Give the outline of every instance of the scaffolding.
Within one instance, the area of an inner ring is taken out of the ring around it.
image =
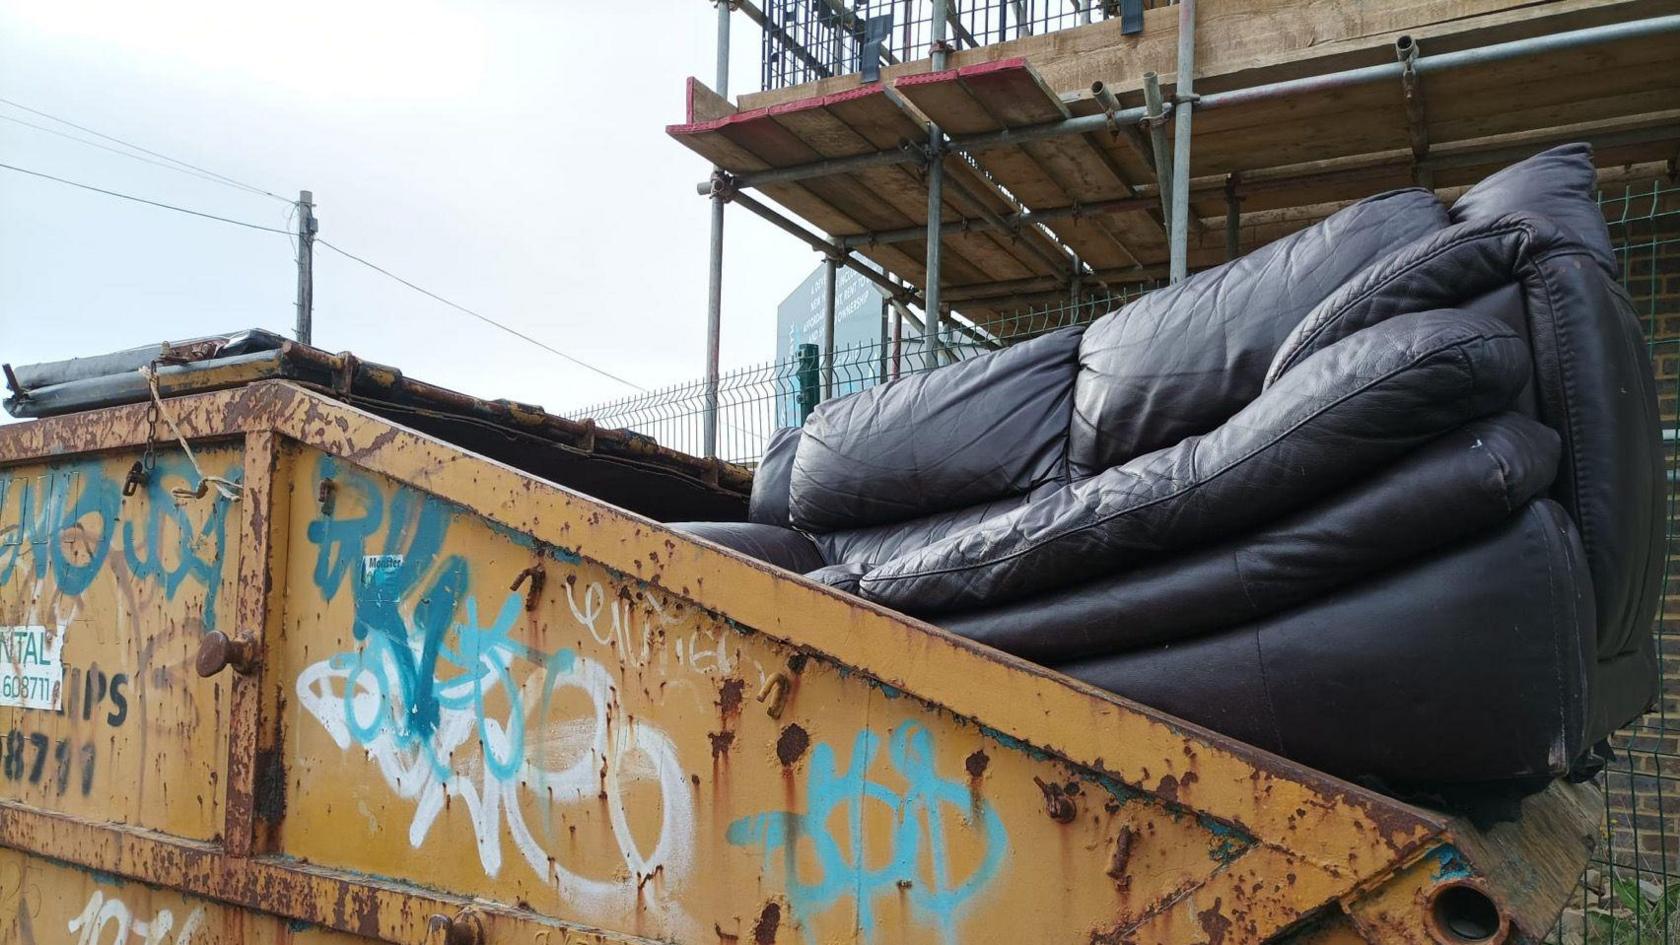
[[[1210,266],[1314,221],[1353,199],[1396,186],[1460,187],[1509,162],[1565,140],[1592,142],[1603,166],[1672,164],[1680,139],[1680,2],[1639,0],[1467,3],[1471,15],[1428,23],[1422,4],[1393,3],[1376,25],[1327,43],[1319,35],[1268,59],[1256,43],[1286,43],[1287,24],[1250,41],[1256,25],[1227,0],[1188,0],[1169,5],[1103,1],[1054,9],[1048,4],[943,0],[779,0],[766,4],[719,2],[716,89],[690,79],[687,120],[667,131],[715,166],[698,190],[712,200],[705,455],[717,456],[717,390],[725,207],[732,203],[771,222],[819,252],[830,269],[846,265],[877,284],[893,304],[894,318],[912,318],[930,364],[949,360],[959,332],[971,337],[1033,305],[1098,296]],[[726,77],[732,12],[739,10],[761,28],[765,90],[729,101]],[[820,371],[827,382],[836,371],[831,339],[824,341]],[[1289,2],[1274,0],[1265,15],[1287,19]]]

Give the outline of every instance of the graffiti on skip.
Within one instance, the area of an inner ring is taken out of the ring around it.
[[[149,918],[143,918],[121,899],[114,896],[108,897],[101,890],[95,890],[81,913],[67,922],[67,929],[77,945],[129,945],[133,942],[143,945],[184,945],[212,938],[203,906],[195,906],[177,931],[174,913],[168,908],[161,909]]]
[[[931,733],[913,720],[900,725],[890,736],[889,761],[906,786],[901,793],[868,777],[880,749],[880,737],[868,728],[857,733],[843,771],[830,744],[818,743],[811,751],[805,793],[805,812],[773,811],[734,821],[726,832],[730,844],[763,847],[765,872],[780,868],[795,917],[811,932],[811,919],[848,899],[855,899],[856,924],[866,941],[874,939],[874,898],[905,891],[918,919],[938,927],[948,941],[956,941],[955,928],[967,904],[996,877],[1007,853],[1008,839],[1003,822],[989,801],[973,797],[965,783],[942,778],[936,773]],[[965,830],[975,831],[980,860],[962,876],[952,873],[943,807],[958,815]],[[865,805],[880,804],[895,817],[883,863],[874,851],[865,851],[863,823]],[[813,879],[807,879],[811,862],[817,864]]]
[[[694,805],[670,738],[646,721],[620,717],[613,679],[604,666],[566,649],[543,653],[511,636],[524,610],[522,594],[497,588],[500,604],[481,611],[466,557],[443,552],[454,507],[401,487],[387,497],[374,482],[323,458],[316,473],[338,485],[335,513],[311,521],[306,536],[316,547],[314,581],[329,602],[351,587],[354,648],[305,667],[296,681],[299,702],[342,750],[359,745],[377,765],[389,789],[415,804],[408,839],[418,849],[452,797],[463,801],[474,828],[480,864],[491,877],[502,871],[504,831],[523,860],[571,902],[603,908],[633,905],[647,879],[659,873],[664,880],[646,894],[668,897],[689,873]],[[603,799],[628,879],[585,876],[563,862],[566,831],[553,823],[551,808]],[[660,832],[648,850],[633,836],[624,804],[625,790],[633,779],[659,788]],[[557,707],[557,697],[570,689],[585,695],[589,708],[582,718],[564,716]],[[540,823],[527,824],[525,808],[541,809]]]
[[[45,475],[0,478],[0,585],[21,574],[40,581],[51,575],[60,593],[73,598],[84,593],[115,551],[120,554],[129,574],[137,581],[155,583],[169,600],[189,581],[204,590],[203,624],[211,630],[226,551],[227,516],[231,503],[218,495],[212,499],[202,524],[193,524],[189,506],[172,495],[175,488],[196,489],[200,477],[183,456],[160,456],[143,492],[144,502],[135,507],[135,517],[123,516],[122,485],[97,462],[56,467]],[[241,472],[235,468],[226,477],[238,481]]]

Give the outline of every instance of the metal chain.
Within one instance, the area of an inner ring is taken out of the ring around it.
[[[145,448],[141,461],[142,469],[149,475],[155,467],[155,449],[157,438],[157,424],[161,414],[161,405],[154,399],[148,405],[146,411],[147,435]]]
[[[210,487],[214,487],[223,498],[232,501],[241,499],[243,484],[224,478],[205,474],[181,431],[173,418],[163,416],[155,363],[142,368],[140,372],[147,379],[151,400],[147,415],[151,430],[147,452],[151,454],[155,433],[156,418],[162,417],[170,427],[199,480],[197,489],[175,488],[171,493],[178,498],[197,498],[205,496]]]

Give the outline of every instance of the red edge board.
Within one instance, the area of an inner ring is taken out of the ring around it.
[[[893,81],[894,88],[911,88],[1000,73],[1029,69],[1029,64],[1023,56],[979,63],[953,69],[902,76]]]
[[[885,93],[885,85],[877,83],[825,95],[807,98],[751,110],[712,120],[696,122],[692,113],[692,88],[689,95],[689,111],[687,123],[666,126],[666,133],[673,137],[682,137],[721,131],[728,127],[770,119],[775,116],[822,108]]]

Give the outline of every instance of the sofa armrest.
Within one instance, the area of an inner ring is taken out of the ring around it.
[[[822,567],[826,564],[817,548],[804,534],[789,528],[748,522],[686,522],[667,525],[675,531],[714,543],[784,569],[802,574]]]

